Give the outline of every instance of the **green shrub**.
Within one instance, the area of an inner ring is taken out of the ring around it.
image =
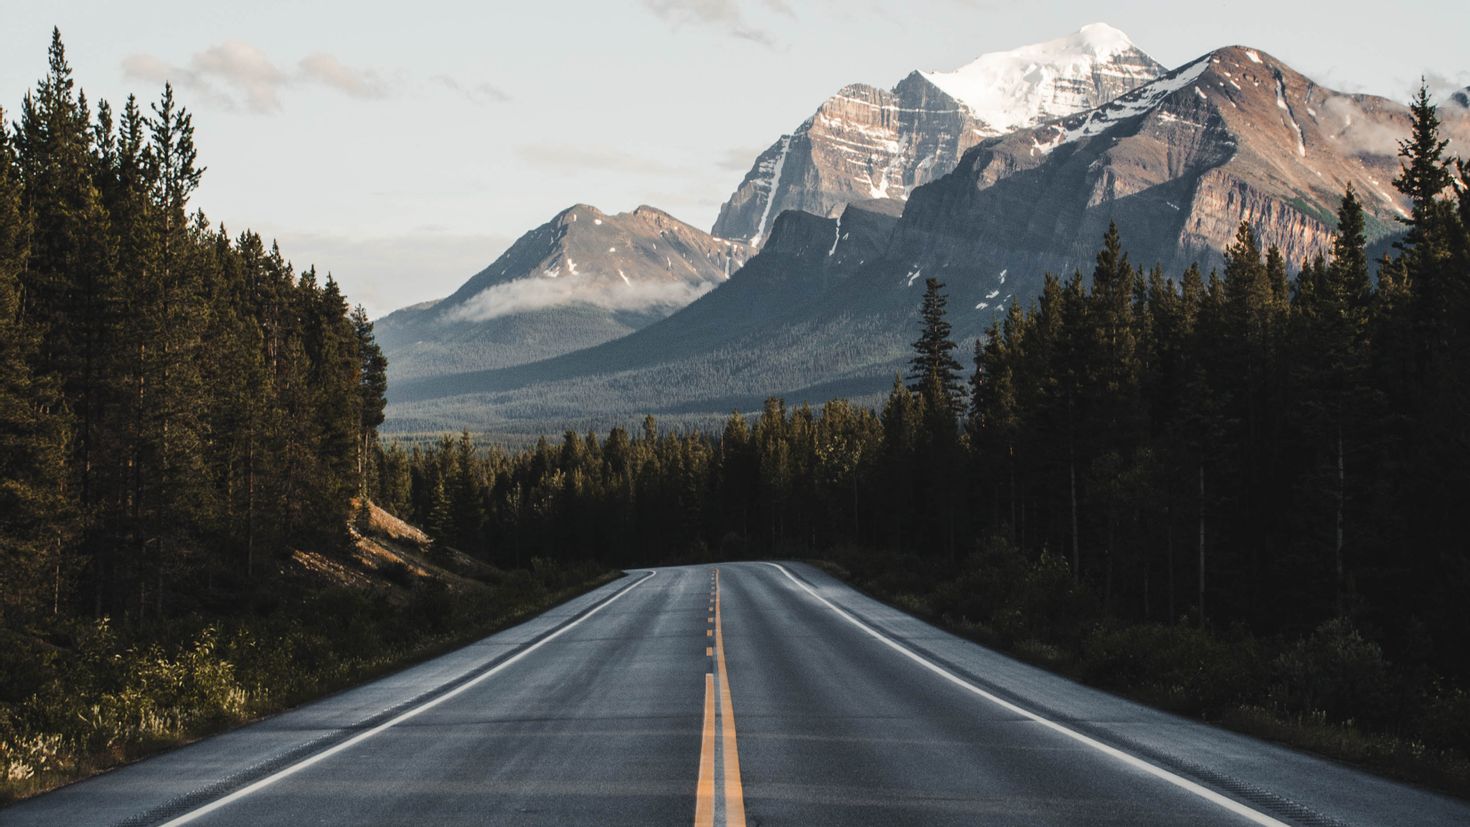
[[[1151,624],[1135,625],[1102,624],[1094,628],[1083,641],[1080,668],[1085,681],[1133,694],[1160,706],[1183,712],[1218,714],[1252,698],[1265,683],[1265,671],[1258,643],[1246,635],[1228,641],[1199,626]]]
[[[1375,724],[1398,720],[1400,693],[1379,645],[1365,639],[1349,621],[1339,618],[1325,622],[1306,638],[1290,645],[1271,664],[1272,682],[1267,696],[1275,709],[1288,714],[1322,713],[1332,722],[1359,721]]]

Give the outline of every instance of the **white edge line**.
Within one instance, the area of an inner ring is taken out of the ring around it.
[[[1167,770],[1128,753],[1103,743],[999,697],[954,674],[903,646],[860,621],[847,611],[835,605],[795,577],[785,567],[775,563],[765,563],[780,571],[796,585],[844,619],[880,642],[949,682],[1007,710],[1031,720],[1123,763],[1154,776],[1257,824],[1287,827],[1285,823]]]
[[[579,625],[657,574],[655,570],[649,570],[649,574],[618,592],[578,618],[510,657],[491,669],[455,688],[366,731],[254,782],[206,805],[163,823],[162,827],[172,827],[188,823],[273,784],[416,716],[466,691],[510,666]]]

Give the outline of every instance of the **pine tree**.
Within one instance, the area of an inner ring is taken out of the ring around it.
[[[107,535],[105,515],[114,510],[118,484],[114,476],[124,465],[112,436],[116,433],[113,421],[120,391],[113,359],[121,296],[108,247],[108,220],[96,182],[98,164],[91,151],[90,111],[84,95],[77,91],[59,31],[53,30],[46,76],[24,100],[16,140],[17,164],[23,189],[22,210],[30,216],[32,229],[26,269],[21,275],[21,322],[36,333],[41,343],[34,366],[37,380],[56,383],[72,422],[68,467],[79,512],[84,552],[93,562],[94,610],[100,613],[114,577],[113,550],[117,537]]]
[[[1135,439],[1142,415],[1137,397],[1140,373],[1138,331],[1133,311],[1136,274],[1123,250],[1116,225],[1110,225],[1097,256],[1087,308],[1088,343],[1083,351],[1086,401],[1089,423],[1098,431],[1086,438],[1101,447]]]
[[[900,377],[895,376],[893,386],[882,410],[883,452],[878,462],[888,495],[885,510],[891,529],[889,541],[895,549],[912,547],[916,498],[916,484],[921,471],[917,466],[917,455],[921,446],[926,404],[923,396],[908,389]]]
[[[373,325],[362,306],[358,304],[351,316],[360,361],[359,370],[360,419],[358,445],[358,487],[360,496],[365,496],[372,486],[369,476],[369,461],[372,446],[377,442],[377,429],[385,419],[387,384],[387,361],[373,334]]]
[[[1410,104],[1411,136],[1399,142],[1398,156],[1403,159],[1400,172],[1393,182],[1394,186],[1410,199],[1412,207],[1411,216],[1399,219],[1410,226],[1410,234],[1405,246],[1411,246],[1421,240],[1422,225],[1445,190],[1451,186],[1453,180],[1449,163],[1444,154],[1449,142],[1440,135],[1441,122],[1428,90],[1427,83],[1423,81]]]
[[[37,356],[38,339],[21,320],[19,275],[25,268],[30,227],[22,215],[20,185],[4,123],[4,112],[0,109],[0,571],[0,624],[18,624],[45,611],[57,612],[67,588],[65,580],[71,573],[65,555],[70,543],[69,505],[65,483],[65,425],[53,383],[34,378],[30,361]]]
[[[1376,398],[1366,384],[1367,354],[1371,289],[1367,266],[1363,208],[1350,186],[1345,192],[1338,213],[1338,226],[1330,262],[1315,261],[1302,269],[1293,306],[1292,383],[1301,442],[1314,453],[1315,473],[1321,482],[1312,486],[1311,498],[1323,503],[1325,514],[1306,529],[1309,536],[1321,537],[1331,548],[1331,593],[1336,613],[1345,613],[1347,577],[1345,553],[1349,474],[1360,474],[1350,456],[1361,456],[1362,425],[1376,406]]]
[[[932,374],[935,388],[943,393],[937,398],[926,400],[931,407],[940,406],[956,417],[964,407],[960,364],[952,353],[958,346],[951,340],[951,326],[946,317],[947,298],[943,292],[944,284],[934,277],[926,280],[926,287],[921,306],[921,335],[912,345],[915,354],[910,363],[909,389],[917,393],[924,394]]]

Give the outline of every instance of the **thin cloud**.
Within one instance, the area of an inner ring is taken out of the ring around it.
[[[737,172],[746,172],[751,168],[759,155],[766,150],[766,147],[739,147],[725,149],[714,161],[715,166],[721,170]]]
[[[751,23],[741,0],[643,0],[643,5],[650,11],[676,29],[688,25],[702,26],[724,31],[727,35],[768,47],[774,47],[776,41],[767,30]],[[767,9],[794,17],[794,12],[788,0],[762,0],[761,4]]]
[[[318,52],[301,59],[293,70],[282,69],[257,47],[240,41],[227,41],[196,53],[183,65],[173,65],[154,55],[136,54],[123,58],[122,68],[126,78],[156,83],[167,81],[200,94],[223,106],[263,113],[280,112],[282,91],[294,87],[320,87],[359,99],[385,98],[388,90],[386,82],[373,70],[348,66],[330,54]]]
[[[330,54],[317,52],[301,60],[298,66],[300,78],[318,83],[353,97],[367,99],[386,97],[386,85],[376,72],[369,69],[359,69],[347,66]]]
[[[1332,136],[1354,151],[1368,155],[1391,156],[1396,154],[1399,140],[1402,136],[1396,127],[1376,120],[1363,111],[1350,97],[1334,96],[1326,99],[1322,104],[1323,113],[1327,116],[1329,129],[1335,130]]]
[[[1423,82],[1427,85],[1432,97],[1437,100],[1455,105],[1459,105],[1456,95],[1464,96],[1464,91],[1470,87],[1470,72],[1462,72],[1455,76],[1451,76],[1427,70],[1423,75]]]
[[[713,288],[713,283],[692,284],[684,282],[633,282],[620,285],[606,286],[590,284],[581,277],[548,278],[530,277],[491,286],[446,314],[445,321],[483,321],[501,316],[571,305],[588,305],[614,311],[628,311],[683,307]]]
[[[464,83],[448,75],[441,74],[431,77],[430,81],[447,89],[459,95],[471,103],[482,106],[509,102],[511,98],[508,93],[488,82],[472,83]]]
[[[515,153],[520,159],[538,167],[568,171],[609,170],[655,175],[680,175],[688,171],[684,168],[658,160],[614,150],[583,146],[544,144],[532,144],[515,147]]]

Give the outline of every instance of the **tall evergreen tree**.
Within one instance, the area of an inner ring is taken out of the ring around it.
[[[59,612],[70,570],[65,554],[71,542],[65,468],[65,425],[54,383],[34,377],[31,362],[37,355],[39,341],[20,317],[20,273],[25,269],[30,228],[21,210],[20,184],[7,134],[0,125],[0,571],[0,624],[20,623],[45,611]],[[4,112],[0,109],[0,124],[4,124]]]
[[[358,305],[352,312],[351,322],[356,338],[356,348],[359,355],[359,406],[360,414],[358,448],[358,487],[360,496],[365,496],[373,485],[369,478],[371,449],[378,439],[378,427],[383,423],[385,416],[387,384],[387,361],[373,334],[373,324],[362,306]]]
[[[930,406],[941,406],[955,417],[964,407],[960,365],[953,353],[957,346],[951,338],[952,328],[946,317],[947,298],[943,291],[944,284],[935,278],[928,278],[920,309],[921,321],[921,335],[913,344],[914,355],[910,363],[909,388],[916,393],[926,393],[931,374],[935,379],[934,388],[942,393],[936,398],[926,400]]]
[[[26,269],[21,275],[21,318],[41,338],[35,376],[59,384],[62,401],[72,420],[70,473],[81,520],[82,545],[93,563],[94,611],[101,612],[113,575],[113,550],[117,538],[108,534],[105,514],[116,509],[116,473],[124,464],[113,435],[120,385],[114,363],[116,332],[122,299],[109,247],[109,223],[96,182],[97,164],[91,151],[90,111],[84,95],[78,92],[59,32],[53,30],[46,76],[24,100],[16,140],[17,162],[23,187],[22,206],[33,224]]]

